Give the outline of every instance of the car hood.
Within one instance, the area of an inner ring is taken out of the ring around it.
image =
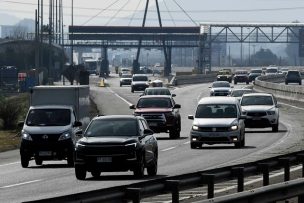
[[[217,91],[228,91],[232,89],[229,87],[215,87],[217,88],[213,88],[210,90]]]
[[[93,144],[125,144],[137,142],[137,138],[135,137],[127,137],[119,136],[117,137],[106,136],[102,137],[86,137],[82,138],[77,142],[84,144],[92,145]]]
[[[232,125],[232,123],[237,122],[237,118],[195,118],[193,125],[196,125],[200,127],[228,127]]]
[[[30,134],[60,134],[64,132],[72,130],[71,129],[71,125],[65,126],[30,126],[24,125],[23,130]]]
[[[249,111],[251,112],[264,111],[274,110],[274,106],[266,105],[251,105],[249,106],[242,106],[242,111]]]
[[[146,113],[146,112],[150,113],[159,112],[163,113],[168,112],[172,112],[172,108],[137,108],[135,111],[135,113]]]

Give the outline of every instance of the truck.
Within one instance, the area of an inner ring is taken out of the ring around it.
[[[85,85],[79,85],[77,86],[35,86],[30,91],[30,106],[24,122],[19,122],[19,126],[22,127],[21,134],[20,156],[22,168],[27,168],[31,160],[35,160],[36,165],[42,165],[43,161],[52,160],[67,160],[67,164],[70,166],[74,166],[74,151],[76,142],[79,138],[78,134],[87,126],[90,120],[89,113],[90,100],[89,97],[89,86]]]

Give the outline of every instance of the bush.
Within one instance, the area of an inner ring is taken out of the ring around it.
[[[5,130],[16,129],[17,123],[20,117],[23,116],[24,116],[24,110],[26,107],[25,101],[23,97],[17,97],[5,98],[1,97],[0,100],[0,118],[2,121],[2,128]]]

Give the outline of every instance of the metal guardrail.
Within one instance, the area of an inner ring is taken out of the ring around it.
[[[132,184],[91,191],[46,199],[31,201],[29,202],[37,202],[41,203],[50,202],[55,202],[59,203],[68,202],[122,202],[131,201],[134,203],[139,203],[143,198],[172,193],[172,202],[175,203],[179,202],[179,192],[183,190],[205,186],[208,187],[207,199],[214,198],[214,184],[226,181],[227,180],[237,179],[237,188],[238,192],[244,192],[244,178],[250,176],[250,175],[263,174],[263,186],[269,185],[269,175],[271,171],[283,168],[284,170],[284,181],[290,181],[290,166],[295,165],[302,164],[302,177],[304,177],[304,152],[301,151],[288,154],[248,163],[230,166],[181,175],[155,179]],[[288,187],[288,191],[293,195],[303,197],[304,193],[304,190],[298,191],[294,184],[289,184],[293,187]],[[284,192],[278,192],[274,194],[280,199],[284,199],[286,196]],[[273,185],[267,193],[266,191],[266,195],[274,195],[273,190],[271,190],[277,186]],[[246,197],[246,195],[242,196],[242,199],[246,198],[250,200],[250,191]],[[256,192],[256,197],[265,197],[260,193]],[[300,184],[302,189],[302,184],[297,182],[296,185]],[[285,191],[283,188],[279,191]]]

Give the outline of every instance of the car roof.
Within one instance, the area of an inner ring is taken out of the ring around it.
[[[270,93],[250,93],[249,94],[245,94],[242,96],[274,96]]]
[[[216,97],[205,97],[201,99],[198,103],[199,104],[238,104],[238,102],[236,98],[234,97],[218,96]]]
[[[231,84],[227,81],[214,81],[213,84],[216,83],[226,83]]]
[[[143,98],[170,98],[171,99],[172,98],[171,95],[143,95],[145,96],[141,96],[140,99]]]
[[[116,119],[123,120],[132,120],[132,119],[136,120],[137,118],[136,116],[132,115],[107,115],[103,116],[97,116],[94,118],[92,119],[95,120],[118,120]]]

